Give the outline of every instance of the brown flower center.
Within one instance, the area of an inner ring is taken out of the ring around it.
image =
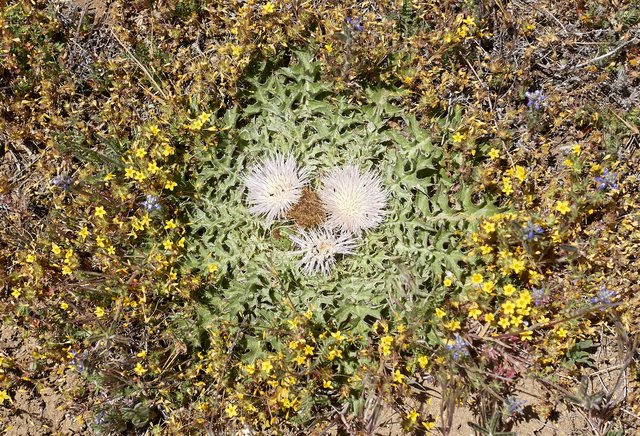
[[[295,222],[299,226],[306,229],[321,225],[326,219],[326,213],[319,197],[313,190],[306,186],[303,190],[301,198],[296,204],[292,206],[288,213],[288,218]]]

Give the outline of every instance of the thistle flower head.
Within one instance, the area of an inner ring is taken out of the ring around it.
[[[361,173],[357,167],[349,165],[344,167],[334,169],[332,173],[322,179],[322,186],[319,191],[319,195],[325,206],[328,216],[327,226],[356,234],[360,233],[361,231],[374,228],[383,221],[385,214],[384,210],[387,200],[387,192],[383,189],[381,179],[371,171]]]
[[[280,219],[285,217],[290,207],[300,199],[304,187],[308,181],[308,172],[304,169],[299,169],[293,156],[277,153],[272,157],[266,158],[258,165],[252,168],[245,180],[245,185],[248,191],[247,202],[250,206],[249,211],[254,214],[266,216],[267,223],[271,223],[275,219]]]
[[[326,275],[330,272],[331,267],[336,263],[336,255],[342,255],[353,254],[356,247],[356,241],[349,233],[338,233],[325,227],[311,230],[299,230],[298,234],[290,237],[298,249],[291,254],[303,255],[299,263],[304,273],[311,275],[315,272],[320,272]]]

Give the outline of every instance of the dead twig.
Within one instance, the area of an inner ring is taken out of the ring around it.
[[[111,33],[116,40],[129,56],[138,66],[145,74],[147,77],[164,98],[165,100],[169,100],[168,96],[164,92],[153,76],[149,71],[122,42],[113,30],[111,30]]]
[[[596,57],[588,61],[579,64],[572,68],[576,69],[584,67],[604,59],[613,55],[628,45],[637,43],[640,41],[636,38],[634,38],[621,44],[612,50],[602,55]],[[569,68],[567,65],[563,69]]]

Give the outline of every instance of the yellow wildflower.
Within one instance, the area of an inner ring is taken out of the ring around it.
[[[436,421],[435,420],[433,421],[422,421],[421,423],[424,428],[428,431],[433,429],[434,428],[435,428]]]
[[[233,418],[237,416],[238,414],[237,410],[237,406],[233,404],[229,404],[225,409],[225,412],[228,418]]]
[[[144,375],[147,371],[144,367],[140,362],[137,362],[137,363],[133,371],[139,376],[140,376]]]
[[[564,215],[569,212],[570,212],[571,209],[568,202],[566,201],[558,201],[556,204],[555,209],[563,215]]]
[[[517,327],[523,324],[523,320],[522,316],[515,316],[515,315],[510,318],[510,323],[515,327]]]
[[[524,341],[530,341],[532,338],[533,332],[530,330],[529,330],[522,332],[520,335],[521,340]]]
[[[331,335],[335,340],[339,342],[343,341],[346,337],[344,335],[343,336],[339,330],[334,333],[331,333]]]
[[[563,338],[563,339],[567,337],[568,333],[569,332],[562,327],[561,327],[557,329],[556,333],[558,337]]]
[[[516,306],[512,301],[508,300],[501,305],[502,310],[505,315],[510,315],[514,314]]]
[[[481,284],[483,281],[483,276],[481,275],[482,274],[476,273],[472,275],[471,280],[473,284]]]
[[[135,174],[134,179],[139,182],[143,182],[146,178],[146,175],[141,171],[136,171]]]
[[[273,367],[272,363],[268,360],[261,362],[261,370],[267,374],[269,374]]]
[[[465,135],[460,132],[456,132],[452,137],[454,143],[458,143],[462,142],[465,138]]]
[[[155,161],[150,161],[147,166],[147,170],[150,174],[154,174],[158,172],[159,170],[160,169]]]
[[[488,156],[492,159],[496,159],[500,157],[500,152],[497,148],[493,148],[489,151]]]
[[[498,323],[503,329],[507,329],[509,327],[510,323],[509,319],[507,318],[500,318],[500,319],[498,322]]]
[[[512,284],[508,284],[504,286],[503,287],[503,294],[508,297],[514,294],[516,290],[516,289]]]
[[[511,264],[511,268],[514,272],[514,273],[518,274],[523,271],[524,271],[525,267],[525,263],[523,260],[513,259],[512,258]]]
[[[59,255],[61,253],[61,249],[57,244],[53,243],[52,246],[52,251],[55,255]]]
[[[577,144],[572,147],[572,153],[577,156],[580,156],[581,152],[581,146],[578,144]]]
[[[510,195],[512,192],[513,194],[513,186],[510,178],[506,177],[504,178],[503,179],[503,183],[502,192],[507,195]]]
[[[105,313],[105,311],[101,306],[97,306],[94,312],[95,316],[99,318],[100,318],[104,317]]]
[[[488,221],[486,221],[482,226],[484,231],[488,233],[491,233],[495,231],[496,229],[495,223]]]
[[[335,360],[337,358],[341,358],[343,357],[342,352],[343,351],[335,348],[334,348],[330,350],[328,356],[328,360],[331,361]]]
[[[470,309],[468,313],[470,317],[474,319],[478,319],[479,315],[483,314],[482,313],[482,311],[477,307],[472,307],[474,308]]]
[[[83,241],[88,237],[89,233],[88,229],[85,225],[78,233],[78,235]]]
[[[444,327],[448,329],[448,330],[455,331],[460,329],[461,325],[459,321],[457,320],[451,320],[450,322],[445,324]]]
[[[1,390],[0,393],[0,405],[4,403],[7,399],[9,402],[13,402],[10,396],[8,395],[6,390]]]
[[[516,306],[519,308],[523,309],[529,306],[531,302],[531,296],[528,290],[523,290],[520,294],[516,302]]]
[[[418,363],[421,369],[423,369],[427,366],[428,362],[428,357],[424,355],[421,355],[418,359]]]
[[[483,291],[488,294],[491,294],[495,286],[495,285],[492,281],[488,281],[483,283],[482,288]]]
[[[406,416],[407,420],[412,424],[415,424],[417,421],[418,416],[419,418],[419,413],[414,409],[412,409]]]
[[[394,372],[393,380],[397,383],[403,383],[404,379],[404,376],[399,369],[396,369]]]
[[[275,7],[273,3],[269,2],[268,2],[262,6],[262,11],[264,15],[272,14],[275,10]]]
[[[99,218],[103,218],[106,214],[106,212],[103,206],[100,206],[95,208],[94,215],[95,216]]]
[[[483,255],[486,255],[492,252],[493,250],[494,249],[490,246],[486,245],[482,245],[480,248]]]
[[[170,144],[165,144],[162,153],[163,156],[167,157],[173,155],[175,152],[175,148],[169,145]]]
[[[388,356],[391,352],[391,346],[393,342],[393,337],[388,335],[384,336],[380,339],[379,351],[382,356]]]

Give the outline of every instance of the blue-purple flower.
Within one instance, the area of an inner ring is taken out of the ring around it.
[[[515,396],[508,397],[506,402],[508,415],[511,416],[523,413],[524,409],[524,405],[526,404],[526,400],[517,399]]]
[[[461,357],[467,356],[470,354],[468,349],[469,343],[466,341],[456,333],[455,336],[455,343],[446,345],[445,348],[452,351],[454,360],[457,360]]]
[[[70,187],[73,182],[73,179],[67,176],[60,175],[52,179],[52,184],[66,191]]]
[[[615,296],[615,291],[608,290],[604,284],[602,284],[601,289],[598,293],[596,297],[591,298],[590,301],[593,304],[601,304],[608,305],[612,303],[612,300]],[[605,310],[602,307],[601,310]]]
[[[84,362],[86,359],[88,355],[88,351],[86,350],[80,355],[78,355],[76,351],[72,349],[71,354],[75,357],[70,361],[70,365],[75,366],[78,372],[82,373],[84,368]]]
[[[540,110],[544,103],[546,99],[541,90],[537,90],[533,92],[525,92],[525,96],[526,96],[528,100],[527,104],[528,108],[532,108],[536,110]]]
[[[533,299],[536,306],[540,306],[542,304],[545,293],[545,287],[539,288],[532,287],[531,295]]]
[[[358,17],[352,18],[347,16],[346,21],[349,25],[352,31],[354,30],[359,32],[363,30],[363,28],[361,24],[361,19]]]
[[[540,225],[536,224],[531,220],[529,220],[527,224],[523,229],[525,233],[528,240],[531,240],[543,234],[545,232],[544,231]]]
[[[600,190],[604,190],[608,188],[615,189],[613,190],[618,190],[619,188],[616,182],[617,177],[617,173],[611,173],[606,167],[603,171],[602,176],[595,177],[595,181],[598,183],[598,187]]]
[[[141,203],[141,204],[149,213],[155,210],[161,210],[161,207],[158,201],[158,197],[147,193],[146,200]]]

